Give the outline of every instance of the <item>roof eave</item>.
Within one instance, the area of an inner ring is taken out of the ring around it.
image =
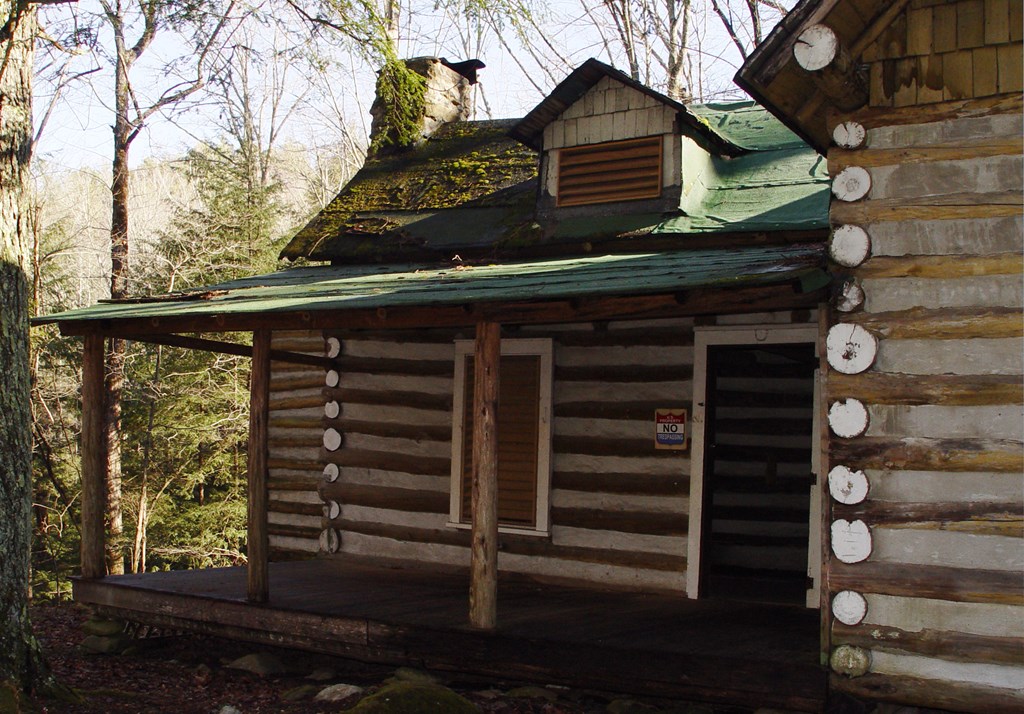
[[[784,111],[764,90],[774,79],[778,72],[792,60],[792,49],[801,30],[806,26],[818,21],[836,5],[839,0],[801,0],[776,26],[765,40],[754,49],[734,76],[734,82],[791,130],[821,154],[827,153],[828,145],[817,139],[794,117]],[[815,92],[812,84],[808,96]]]

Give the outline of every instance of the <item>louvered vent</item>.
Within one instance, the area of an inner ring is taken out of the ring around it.
[[[497,413],[498,451],[498,521],[504,526],[535,527],[536,521],[540,387],[540,356],[523,356],[502,356],[500,361],[499,402]],[[472,437],[467,435],[463,442],[463,474],[461,514],[461,522],[470,522],[472,465]],[[466,374],[464,434],[473,435],[473,418],[474,362],[472,354],[466,358]]]
[[[558,206],[569,206],[654,198],[659,197],[661,192],[661,159],[662,137],[656,136],[633,140],[613,142],[563,149],[559,153]]]

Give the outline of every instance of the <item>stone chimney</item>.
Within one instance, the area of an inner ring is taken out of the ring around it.
[[[395,128],[386,121],[386,104],[382,96],[381,77],[379,77],[377,96],[370,110],[372,120],[370,140],[371,153],[381,153],[399,150],[424,141],[444,124],[467,119],[471,111],[471,86],[477,82],[477,70],[484,67],[483,62],[475,59],[453,63],[444,58],[420,57],[404,60],[405,66],[426,80],[423,109],[418,128],[412,131],[416,138],[395,136]],[[391,136],[381,136],[386,132],[390,132]]]

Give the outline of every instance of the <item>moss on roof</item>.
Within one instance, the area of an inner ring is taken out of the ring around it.
[[[820,157],[762,107],[750,101],[691,106],[692,114],[738,148],[738,155],[713,156],[698,180],[700,190],[681,196],[679,207],[666,213],[630,212],[627,205],[585,207],[537,218],[537,153],[507,135],[515,121],[458,122],[446,125],[427,141],[405,152],[370,159],[338,196],[290,241],[281,256],[355,264],[415,261],[431,264],[448,261],[455,254],[496,259],[563,252],[570,246],[625,240],[634,245],[646,236],[824,229],[828,224],[828,177]]]
[[[537,153],[513,140],[506,135],[514,121],[451,122],[422,144],[408,151],[370,159],[333,201],[296,234],[282,252],[284,258],[332,259],[345,254],[367,253],[366,239],[385,239],[389,244],[420,243],[419,237],[406,229],[411,217],[435,213],[455,208],[521,209],[532,204],[537,166]]]

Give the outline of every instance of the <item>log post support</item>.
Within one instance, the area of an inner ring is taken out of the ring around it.
[[[269,546],[267,521],[268,501],[268,453],[267,448],[268,432],[271,331],[264,329],[254,331],[250,383],[250,407],[249,438],[247,459],[248,511],[247,554],[248,558],[247,581],[247,597],[250,602],[260,603],[267,602],[269,595],[268,556]]]
[[[500,323],[482,322],[477,325],[475,349],[472,468],[472,511],[470,609],[469,616],[471,627],[492,631],[496,626],[497,604],[497,548],[498,528],[497,505],[497,449],[498,445],[497,422],[500,362]]]
[[[845,111],[852,111],[865,105],[868,100],[868,84],[865,72],[842,44],[834,31],[826,25],[818,24],[809,27],[800,34],[793,48],[794,57],[799,65],[808,72],[819,89],[838,108]]]
[[[104,361],[104,336],[96,334],[87,334],[84,339],[81,400],[82,418],[81,447],[82,460],[81,475],[82,480],[81,533],[81,574],[84,579],[101,579],[106,573],[104,516],[106,496],[106,443],[103,426],[103,421],[106,401]]]

